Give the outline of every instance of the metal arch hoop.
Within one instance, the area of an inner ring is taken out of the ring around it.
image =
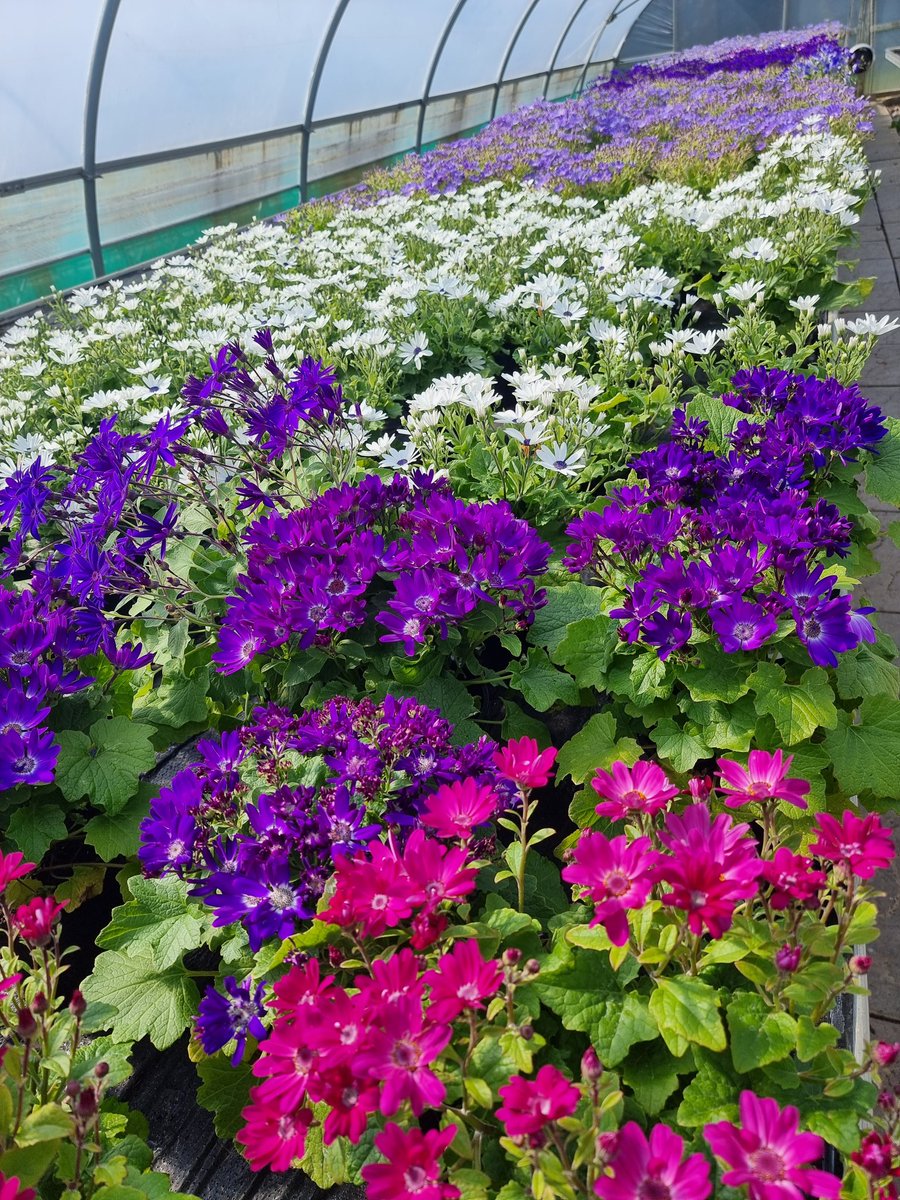
[[[546,99],[549,89],[550,82],[560,53],[567,37],[576,20],[589,1],[590,0],[580,0],[565,26],[556,44],[547,70],[541,98]]]
[[[425,118],[432,85],[442,56],[448,40],[458,18],[468,0],[457,0],[435,47],[426,75],[418,114],[415,145],[415,150],[417,154],[421,153]]]
[[[515,30],[506,47],[499,69],[495,84],[489,120],[493,120],[496,115],[499,98],[499,94],[504,78],[507,67],[514,51],[520,35],[527,22],[540,0],[530,0]]]
[[[633,0],[622,9],[621,0],[617,0],[616,5],[600,27],[589,49],[575,92],[577,94],[581,93],[585,85],[587,72],[590,66],[593,55],[602,35],[606,29],[620,13],[624,13],[642,0]]]
[[[351,0],[337,0],[319,48],[309,83],[301,133],[300,179],[299,183],[300,201],[305,202],[307,198],[310,132],[310,128],[318,92],[330,49],[343,16]]]
[[[104,70],[120,0],[106,0],[99,24],[89,71],[85,105],[83,136],[83,182],[86,224],[92,267],[96,278],[105,274],[105,268],[99,226],[96,180],[96,155],[98,116]]]

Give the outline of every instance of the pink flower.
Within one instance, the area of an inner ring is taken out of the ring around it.
[[[658,1124],[651,1130],[649,1141],[636,1122],[628,1122],[615,1137],[613,1153],[609,1163],[614,1175],[601,1177],[595,1184],[595,1193],[604,1200],[706,1200],[711,1190],[709,1178],[710,1164],[702,1154],[694,1153],[682,1162],[683,1140],[666,1125]]]
[[[406,1131],[391,1122],[375,1139],[376,1146],[388,1162],[365,1165],[360,1172],[366,1184],[367,1200],[457,1200],[461,1193],[455,1186],[440,1183],[440,1158],[456,1134],[456,1126],[452,1125],[440,1131],[431,1130],[425,1133],[415,1127]]]
[[[4,891],[11,882],[26,875],[35,868],[36,864],[23,861],[24,855],[16,850],[7,854],[0,853],[0,892]]]
[[[590,784],[598,794],[606,799],[596,806],[597,813],[613,820],[621,820],[633,813],[654,813],[666,807],[669,800],[679,794],[679,789],[672,786],[666,775],[657,764],[639,761],[631,769],[621,762],[613,763],[611,775],[601,769]]]
[[[803,946],[786,943],[776,951],[774,958],[775,966],[781,973],[788,974],[795,972],[799,967],[803,954]]]
[[[496,1112],[496,1116],[505,1126],[510,1138],[538,1133],[547,1123],[572,1115],[580,1099],[580,1091],[559,1070],[551,1065],[544,1065],[532,1081],[520,1075],[512,1076],[508,1084],[500,1087],[498,1091],[504,1103]]]
[[[17,1176],[7,1177],[0,1173],[0,1200],[33,1200],[36,1194],[34,1189],[21,1187]]]
[[[318,915],[319,919],[347,928],[357,926],[364,937],[377,937],[413,914],[413,901],[410,894],[410,881],[394,848],[376,841],[369,844],[369,853],[362,851],[352,857],[343,855],[335,857],[335,892],[328,907]]]
[[[802,855],[795,855],[786,847],[779,847],[770,861],[764,861],[762,865],[762,876],[773,888],[770,903],[773,909],[782,910],[792,905],[795,901],[807,906],[815,904],[821,890],[828,884],[825,872],[814,870],[812,860]]]
[[[320,965],[317,960],[311,959],[304,964],[292,966],[288,974],[274,984],[274,998],[270,1005],[277,1011],[292,1011],[306,1006],[313,1009],[335,993],[333,974],[321,978]]]
[[[898,1154],[898,1149],[889,1134],[873,1131],[864,1136],[859,1150],[851,1153],[851,1160],[860,1166],[875,1180],[879,1180],[900,1175],[900,1167],[894,1165],[894,1161]]]
[[[476,869],[467,867],[470,852],[461,848],[447,848],[436,839],[427,836],[423,830],[417,829],[409,836],[402,859],[407,878],[408,897],[411,903],[432,909],[445,900],[459,901],[474,889],[477,873]]]
[[[379,1086],[375,1081],[362,1081],[356,1078],[350,1068],[344,1066],[324,1073],[316,1092],[316,1099],[324,1102],[330,1106],[332,1111],[326,1116],[323,1125],[323,1141],[328,1146],[338,1137],[346,1137],[351,1143],[356,1144],[368,1128],[370,1115],[378,1109]]]
[[[551,777],[553,764],[558,751],[552,747],[540,751],[536,740],[526,736],[509,742],[494,753],[493,761],[503,775],[513,781],[524,790],[545,786]]]
[[[478,784],[472,777],[443,785],[425,799],[425,808],[420,817],[421,823],[434,829],[439,837],[450,839],[457,838],[468,841],[474,829],[491,818],[497,810],[497,795],[491,787]]]
[[[790,754],[785,759],[779,749],[773,754],[760,750],[754,750],[749,752],[748,765],[745,769],[733,760],[718,759],[722,789],[732,794],[726,796],[725,803],[728,807],[739,807],[747,803],[780,800],[802,809],[808,808],[807,801],[803,798],[810,789],[809,783],[803,780],[786,778],[793,758]]]
[[[874,1062],[881,1067],[885,1067],[894,1063],[900,1055],[900,1043],[890,1043],[882,1041],[876,1041],[870,1045],[870,1054]]]
[[[384,1083],[379,1108],[386,1116],[394,1113],[407,1098],[416,1116],[426,1108],[438,1108],[444,1100],[445,1086],[428,1067],[447,1045],[453,1033],[450,1025],[434,1023],[423,1016],[422,1003],[410,997],[401,997],[381,1015],[380,1029],[373,1030],[366,1046],[356,1055],[353,1065],[356,1071]]]
[[[422,982],[419,978],[419,967],[416,957],[409,948],[403,948],[388,959],[376,959],[372,964],[372,976],[359,975],[353,981],[369,1007],[375,1008],[387,1004],[392,1004],[401,997],[410,995],[420,1000],[423,994]]]
[[[704,1135],[714,1154],[732,1169],[723,1172],[722,1181],[728,1187],[747,1185],[750,1200],[802,1200],[803,1193],[832,1200],[837,1200],[841,1186],[840,1179],[823,1170],[804,1166],[820,1159],[823,1149],[823,1140],[812,1132],[799,1132],[799,1112],[793,1105],[780,1109],[775,1099],[759,1097],[748,1090],[740,1095],[740,1127],[726,1121],[705,1125]]]
[[[6,996],[8,992],[12,991],[22,979],[22,973],[16,973],[0,980],[0,1001]]]
[[[464,1011],[484,1008],[484,998],[496,994],[503,977],[502,969],[495,960],[485,961],[476,940],[461,940],[456,943],[450,952],[442,955],[436,967],[424,976],[423,982],[431,987],[428,1015],[434,1021],[451,1022]]]
[[[24,940],[35,946],[45,946],[51,941],[53,934],[53,924],[66,905],[67,901],[58,903],[51,897],[34,897],[29,902],[18,907],[13,917],[13,925]]]
[[[663,903],[682,909],[687,913],[688,928],[698,937],[706,927],[712,937],[719,938],[730,928],[736,904],[757,894],[760,865],[754,840],[746,835],[746,824],[736,825],[726,813],[713,818],[704,804],[695,804],[679,815],[670,812],[666,818],[666,829],[659,838],[671,850],[671,856],[660,856],[655,876],[673,888],[662,896]]]
[[[313,1120],[313,1111],[305,1107],[298,1108],[288,1114],[259,1102],[258,1087],[251,1091],[251,1104],[241,1112],[246,1124],[236,1135],[236,1140],[246,1147],[245,1153],[252,1169],[258,1171],[267,1166],[276,1171],[284,1171],[303,1158],[307,1131]]]
[[[819,836],[817,841],[811,844],[810,850],[826,860],[843,866],[863,879],[870,879],[879,870],[887,867],[895,855],[891,832],[884,827],[876,814],[869,814],[864,817],[858,817],[846,810],[840,821],[830,814],[818,813],[815,818]]]
[[[612,943],[618,947],[628,942],[627,910],[641,908],[646,902],[654,883],[653,869],[659,856],[650,849],[650,840],[644,836],[629,842],[624,834],[611,840],[600,832],[585,832],[575,848],[573,863],[563,870],[562,876],[566,881],[585,887],[596,906],[591,925],[602,924]]]

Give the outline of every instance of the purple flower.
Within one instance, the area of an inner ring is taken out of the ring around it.
[[[219,992],[212,985],[208,986],[200,1003],[196,1020],[196,1030],[206,1055],[212,1055],[233,1040],[237,1043],[231,1061],[235,1067],[242,1061],[248,1036],[261,1040],[267,1035],[261,1019],[266,1015],[263,1002],[264,986],[261,982],[254,987],[250,977],[238,983],[234,976],[228,976],[222,982],[223,992]]]
[[[757,603],[738,599],[720,601],[710,609],[710,619],[724,650],[729,653],[759,648],[777,629],[777,620]]]

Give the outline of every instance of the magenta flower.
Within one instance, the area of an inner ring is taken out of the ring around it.
[[[504,1103],[496,1112],[497,1118],[505,1125],[507,1133],[511,1138],[537,1133],[548,1123],[570,1115],[574,1112],[580,1098],[580,1091],[559,1070],[551,1065],[544,1065],[532,1081],[519,1075],[510,1077],[509,1084],[500,1087],[498,1091]]]
[[[425,799],[424,809],[420,816],[421,822],[435,831],[440,838],[469,840],[475,827],[483,824],[493,816],[497,808],[497,795],[491,787],[477,783],[475,779],[469,777],[441,786]]]
[[[729,793],[725,800],[726,806],[734,808],[750,802],[764,802],[772,800],[781,800],[802,809],[808,808],[804,798],[810,787],[807,781],[786,778],[793,758],[789,755],[783,759],[782,751],[778,750],[773,754],[760,750],[754,750],[750,753],[746,769],[730,759],[718,759],[722,789]]]
[[[793,1105],[780,1109],[775,1099],[760,1097],[750,1091],[743,1091],[740,1097],[740,1127],[726,1121],[705,1125],[704,1135],[714,1154],[730,1168],[722,1174],[722,1182],[729,1187],[747,1186],[750,1200],[802,1200],[804,1193],[830,1200],[837,1200],[841,1187],[840,1179],[825,1171],[804,1165],[820,1160],[824,1141],[813,1133],[799,1131],[799,1112]]]
[[[562,871],[565,881],[585,887],[596,906],[591,925],[602,924],[612,943],[618,946],[626,945],[628,938],[627,910],[642,908],[654,884],[653,870],[659,857],[652,849],[649,838],[640,837],[630,842],[623,834],[611,840],[600,832],[586,832],[581,837],[575,849],[573,862]]]
[[[640,761],[630,768],[621,762],[614,763],[611,774],[599,769],[590,786],[606,800],[596,806],[597,813],[613,820],[621,820],[633,813],[654,813],[666,807],[669,800],[679,794],[679,789],[671,785],[669,780],[658,764]]]
[[[12,851],[7,854],[0,853],[0,892],[4,891],[11,882],[26,875],[34,869],[36,864],[24,861],[24,855],[18,851]]]
[[[257,1171],[268,1165],[274,1171],[286,1171],[304,1156],[307,1132],[313,1121],[313,1112],[309,1107],[301,1106],[287,1114],[278,1107],[265,1103],[259,1095],[260,1089],[255,1087],[251,1092],[251,1104],[241,1112],[246,1124],[236,1135],[236,1140],[245,1146],[245,1153],[252,1169]]]
[[[649,1139],[634,1121],[628,1123],[615,1135],[613,1152],[609,1163],[614,1175],[601,1177],[595,1184],[595,1193],[603,1200],[706,1200],[711,1191],[709,1162],[702,1154],[694,1153],[682,1162],[683,1140],[666,1125],[658,1124],[651,1131]]]
[[[546,785],[552,775],[552,767],[558,751],[552,747],[540,751],[536,740],[526,736],[509,742],[494,753],[493,760],[502,775],[516,783],[521,789],[528,790]]]
[[[796,901],[808,907],[815,904],[821,891],[828,884],[825,872],[813,869],[812,860],[802,855],[796,855],[783,845],[777,849],[770,861],[765,861],[762,866],[762,878],[773,887],[770,903],[774,910],[783,910]]]
[[[484,960],[476,940],[460,940],[451,951],[441,956],[436,968],[426,973],[422,981],[431,987],[428,1017],[437,1022],[451,1022],[464,1011],[484,1008],[484,999],[496,993],[503,978],[502,972],[496,960]]]
[[[815,820],[819,835],[818,840],[810,844],[810,849],[824,859],[843,866],[863,879],[870,879],[879,870],[887,867],[896,854],[891,832],[884,827],[876,814],[869,814],[864,817],[858,817],[846,810],[840,821],[830,814],[822,813],[816,814]]]
[[[456,1186],[440,1183],[440,1158],[456,1134],[456,1125],[451,1125],[441,1131],[431,1130],[424,1133],[417,1128],[406,1130],[391,1122],[375,1139],[375,1145],[388,1162],[370,1164],[362,1167],[361,1174],[365,1182],[368,1200],[456,1200],[461,1195]]]
[[[452,1027],[428,1020],[423,1014],[421,1002],[409,996],[400,998],[384,1012],[381,1022],[382,1029],[373,1031],[368,1044],[354,1059],[354,1070],[383,1082],[380,1104],[381,1113],[388,1115],[395,1113],[404,1100],[409,1100],[414,1114],[419,1115],[426,1108],[438,1108],[444,1100],[445,1086],[428,1066],[440,1055],[452,1036]]]

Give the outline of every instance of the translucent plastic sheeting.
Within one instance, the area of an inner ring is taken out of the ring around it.
[[[313,113],[315,121],[418,100],[421,96],[430,58],[455,5],[455,0],[350,0],[337,27],[326,61]],[[483,84],[489,77],[482,77],[476,81]]]
[[[588,0],[580,9],[566,36],[557,58],[556,67],[561,68],[584,64],[598,33],[610,17],[617,5],[607,0]]]
[[[290,0],[194,0],[120,0],[103,75],[97,134],[97,161],[103,162],[256,134],[301,124],[306,86],[331,8],[327,0],[300,3]],[[83,90],[76,103],[79,118],[83,108]],[[29,4],[39,8],[43,0],[28,0]]]
[[[509,79],[518,79],[548,71],[553,50],[568,21],[581,6],[582,0],[539,0],[522,28],[510,58],[505,75]]]
[[[76,168],[81,165],[83,149],[83,120],[86,85],[103,0],[0,0],[0,180],[6,181]]]
[[[25,191],[0,199],[0,230],[15,230],[15,237],[0,236],[0,275],[87,251],[88,242],[82,185],[79,180],[67,180],[36,191]]]
[[[456,21],[439,62],[431,90],[432,94],[440,95],[479,87],[496,81],[508,44],[530,5],[530,0],[468,0]]]

